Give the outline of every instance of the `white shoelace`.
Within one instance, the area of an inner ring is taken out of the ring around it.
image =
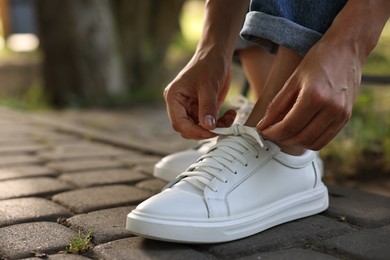
[[[217,189],[212,181],[215,177],[222,182],[227,182],[226,174],[221,173],[225,169],[233,174],[237,173],[232,162],[237,161],[245,166],[249,164],[243,154],[248,151],[254,156],[258,158],[258,151],[254,148],[254,144],[258,143],[262,148],[267,149],[261,136],[260,136],[255,128],[237,125],[236,124],[228,128],[218,128],[213,131],[214,133],[225,136],[225,137],[219,140],[216,145],[211,148],[209,152],[199,158],[197,162],[193,164],[183,173],[178,176],[183,180],[201,189],[202,189],[206,186],[216,193]]]
[[[230,106],[237,111],[237,114],[233,124],[236,124],[243,125],[248,118],[254,106],[254,105],[250,100],[245,97],[241,95],[236,95],[238,96],[233,96],[230,100]],[[207,148],[210,147],[215,144],[216,140],[216,138],[212,138],[204,140],[198,142],[198,144],[195,149],[198,149],[202,147],[202,146],[206,146],[205,149],[209,149]]]

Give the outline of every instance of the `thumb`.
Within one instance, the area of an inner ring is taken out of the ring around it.
[[[206,129],[211,130],[215,128],[216,127],[217,119],[216,121],[217,115],[217,95],[213,93],[211,91],[209,92],[199,96],[199,119],[198,117],[201,126]]]

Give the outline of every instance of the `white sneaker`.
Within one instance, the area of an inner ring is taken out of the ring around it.
[[[321,180],[317,163],[315,152],[309,151],[300,156],[291,156],[280,151],[279,147],[268,141],[263,140],[254,128],[243,126],[235,125],[229,128],[218,129],[214,131],[221,135],[213,148],[174,180],[160,193],[143,202],[127,216],[127,223],[126,228],[135,234],[145,237],[159,240],[190,243],[216,243],[234,240],[249,236],[285,222],[319,213],[328,207],[328,195],[327,190]]]
[[[198,147],[194,149],[190,149],[171,154],[163,158],[154,166],[154,170],[153,175],[158,178],[169,182],[176,178],[178,175],[184,171],[201,156],[207,153],[210,148],[216,144],[217,138],[212,138],[200,142]],[[238,124],[243,125],[247,119],[254,106],[249,100],[242,96],[236,96],[231,99],[230,104],[231,107],[237,110],[237,115],[235,119],[234,124]]]

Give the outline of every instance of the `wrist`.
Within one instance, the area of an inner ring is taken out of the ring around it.
[[[240,1],[234,0],[207,0],[205,4],[205,15],[203,25],[203,29],[201,38],[198,44],[197,50],[217,50],[230,58],[232,57],[239,35],[239,31],[241,30],[248,7],[249,1],[241,0]]]
[[[232,59],[233,51],[229,49],[224,45],[214,41],[212,42],[203,42],[199,44],[198,45],[193,58],[197,60],[219,61],[225,63],[229,63]]]
[[[349,0],[341,11],[334,20],[331,26],[324,35],[321,41],[325,42],[332,48],[344,49],[353,54],[358,58],[362,65],[367,57],[375,47],[378,41],[384,26],[389,18],[389,10],[390,8],[388,0],[378,0],[374,1],[368,0]]]

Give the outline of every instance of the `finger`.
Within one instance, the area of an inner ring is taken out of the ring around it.
[[[173,122],[172,120],[172,125],[175,131],[179,132],[184,138],[189,139],[194,139],[199,140],[211,138],[215,136],[215,134],[214,134],[208,130],[205,129],[198,124],[194,123],[192,119],[186,116],[182,117],[180,117],[176,116],[174,120]]]
[[[341,130],[347,122],[349,120],[346,120],[342,118],[339,118],[341,119],[335,121],[330,125],[328,127],[310,146],[306,147],[308,149],[315,150],[319,150],[321,149],[331,141]]]
[[[197,130],[196,135],[192,134],[190,131],[183,133],[179,134],[184,138],[186,139],[197,140],[203,140],[212,138],[217,136],[218,135],[211,132],[200,127],[201,128]],[[200,131],[200,136],[199,134]]]
[[[269,127],[260,131],[265,137],[279,142],[286,139],[291,138],[295,136],[305,128],[309,123],[316,115],[322,107],[315,104],[311,98],[297,97],[297,101],[283,119],[270,127]]]
[[[228,127],[232,125],[234,121],[237,114],[238,113],[234,110],[230,109],[225,112],[224,115],[219,118],[217,122],[217,127]]]
[[[292,137],[279,141],[281,144],[289,146],[298,146],[306,148],[312,146],[316,139],[324,133],[329,126],[333,124],[334,120],[335,121],[339,119],[332,113],[324,109],[317,113],[309,123],[296,135]]]
[[[211,130],[215,128],[217,123],[217,120],[216,120],[218,112],[217,113],[218,107],[218,97],[217,93],[214,93],[214,91],[211,91],[207,93],[201,92],[200,91],[198,99],[199,105],[199,122],[202,127],[208,130]]]
[[[298,90],[291,89],[290,85],[286,84],[270,103],[268,106],[264,117],[257,126],[257,127],[261,132],[270,126],[273,125],[282,120],[294,104],[298,95]]]
[[[214,134],[208,130],[205,129],[197,124],[192,123],[191,120],[189,120],[185,119],[181,120],[179,118],[178,123],[180,126],[180,130],[177,130],[182,136],[183,137],[187,139],[192,139],[199,140],[211,138],[215,136],[215,134]]]
[[[183,101],[178,101],[178,99],[172,98],[167,98],[167,110],[173,129],[181,134],[184,138],[191,139],[205,139],[210,138],[214,136],[214,134],[203,128],[196,122],[193,119],[189,114],[184,105],[182,105]]]

